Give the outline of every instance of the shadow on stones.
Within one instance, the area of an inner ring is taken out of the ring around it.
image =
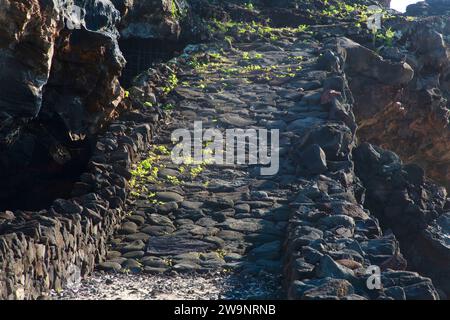
[[[178,55],[182,51],[186,44],[182,41],[177,41],[153,39],[131,38],[118,41],[120,48],[127,62],[125,69],[122,71],[122,75],[120,79],[121,85],[126,88],[130,87],[132,84],[132,80],[138,75],[155,64],[165,62]]]
[[[58,133],[58,128],[63,125],[53,122],[49,125],[37,119],[21,136],[14,144],[2,147],[0,151],[0,178],[2,182],[0,186],[0,211],[9,210],[28,210],[33,211],[48,208],[55,199],[62,198],[66,199],[71,197],[75,182],[77,182],[81,174],[86,171],[87,164],[91,155],[91,148],[89,139],[78,141],[72,141],[68,138],[64,139]]]

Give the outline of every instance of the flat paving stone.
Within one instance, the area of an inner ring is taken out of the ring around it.
[[[140,232],[137,233],[126,235],[124,239],[127,241],[134,241],[138,240],[147,241],[150,236],[148,234]]]
[[[172,220],[166,216],[165,216],[158,214],[150,214],[149,219],[148,219],[152,224],[174,228]]]
[[[111,261],[105,261],[107,262],[103,262],[98,265],[98,269],[106,271],[113,271],[118,272],[120,271],[122,267],[120,263],[115,262]]]
[[[177,193],[173,192],[159,192],[156,194],[156,198],[161,201],[166,202],[173,202],[171,201],[178,202],[182,202],[184,198],[183,196]]]
[[[222,223],[217,226],[223,228],[235,231],[247,233],[264,233],[277,235],[281,235],[284,231],[277,229],[274,223],[261,219],[248,218],[240,219],[229,218]]]
[[[132,215],[126,218],[126,219],[137,224],[138,225],[140,225],[144,223],[145,222],[145,218],[143,216],[139,215]]]
[[[147,225],[141,229],[139,230],[143,233],[147,234],[151,236],[156,236],[169,234],[174,232],[175,230],[176,229],[172,226],[161,226],[151,225]]]
[[[191,252],[205,252],[215,250],[219,247],[218,246],[210,242],[199,240],[194,238],[190,238],[173,236],[162,236],[158,237],[151,237],[148,241],[146,249],[146,253],[152,255],[161,256],[174,255]]]

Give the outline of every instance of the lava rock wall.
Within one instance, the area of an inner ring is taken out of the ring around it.
[[[284,275],[287,298],[292,299],[360,300],[365,299],[439,299],[439,294],[431,280],[415,272],[408,271],[409,262],[404,256],[402,243],[395,234],[383,231],[376,210],[372,211],[365,201],[366,196],[372,197],[378,193],[370,188],[370,178],[361,180],[355,169],[355,149],[359,151],[355,118],[353,114],[353,100],[344,69],[345,60],[360,50],[360,46],[349,40],[341,38],[333,40],[322,49],[317,65],[319,69],[328,72],[322,83],[320,103],[329,108],[328,120],[325,126],[312,126],[291,150],[291,158],[299,164],[299,175],[303,178],[290,203],[291,213],[284,251],[285,259]],[[440,214],[445,200],[445,190],[424,187],[429,193],[429,198],[421,200],[428,207],[438,208]],[[406,65],[396,65],[391,76],[392,82],[401,81],[412,77],[412,71]],[[363,53],[374,68],[365,68],[360,64],[357,69],[378,74],[378,67],[383,62],[374,56],[370,59],[370,53],[364,49]],[[380,272],[380,286],[374,290],[370,285],[371,268],[376,266]],[[432,213],[425,210],[429,216],[423,228],[438,216],[437,212]],[[372,165],[373,160],[365,156],[360,165]],[[389,203],[384,199],[374,200],[382,208]],[[396,191],[396,183],[390,180],[387,185]],[[405,222],[397,221],[396,226],[402,230]],[[358,59],[361,64],[367,59]],[[438,255],[436,259],[442,259],[443,255]],[[411,218],[411,224],[418,222]],[[348,50],[342,51],[344,45]],[[368,172],[374,172],[369,167]],[[388,190],[386,194],[393,195]]]
[[[93,271],[96,264],[105,258],[108,239],[119,226],[125,214],[124,206],[128,191],[127,181],[130,177],[131,164],[137,160],[138,153],[146,150],[149,146],[152,133],[151,120],[143,115],[137,116],[130,113],[123,115],[121,120],[117,120],[111,124],[107,132],[97,139],[95,151],[88,165],[88,170],[82,174],[73,191],[73,196],[70,200],[56,199],[49,209],[37,211],[5,211],[0,213],[0,299],[35,299],[43,297],[51,290],[58,290],[79,280]]]
[[[67,0],[62,1],[44,0],[0,0],[0,175],[2,182],[0,202],[3,207],[8,207],[12,198],[22,194],[44,198],[53,191],[38,189],[47,186],[40,179],[48,173],[61,176],[64,166],[73,162],[86,164],[79,172],[68,166],[64,170],[74,171],[76,182],[67,188],[67,200],[53,198],[38,210],[8,210],[0,212],[0,299],[35,299],[52,289],[57,290],[90,273],[106,253],[106,241],[120,223],[124,214],[123,207],[127,194],[127,181],[131,164],[136,158],[139,151],[148,149],[152,130],[149,124],[153,119],[124,115],[116,121],[124,94],[118,80],[125,61],[118,47],[116,26],[120,19],[120,14],[109,0]],[[21,197],[23,209],[27,207],[27,198]]]

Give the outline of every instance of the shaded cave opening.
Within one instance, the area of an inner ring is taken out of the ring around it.
[[[63,124],[56,120],[44,120],[37,118],[27,125],[22,131],[19,137],[12,144],[0,147],[0,178],[2,182],[0,186],[0,211],[11,210],[37,211],[49,208],[55,199],[61,198],[66,199],[70,198],[75,184],[86,169],[92,153],[91,138],[78,141],[71,141]]]
[[[155,64],[166,62],[175,57],[181,54],[187,43],[183,41],[169,40],[133,38],[119,40],[119,46],[127,62],[120,79],[119,78],[122,87],[127,88],[131,87],[134,78],[146,70],[150,68]]]
[[[72,197],[75,187],[81,176],[86,170],[92,155],[93,145],[98,134],[87,135],[83,140],[73,141],[68,134],[68,129],[61,118],[52,109],[46,96],[40,113],[36,118],[23,125],[14,140],[8,144],[0,145],[0,207],[0,211],[12,210],[37,211],[49,208],[56,199],[68,199]],[[121,85],[125,88],[130,87],[134,78],[155,64],[168,61],[181,53],[187,43],[182,41],[176,41],[152,39],[133,39],[120,40],[119,46],[127,62],[120,79]],[[49,81],[47,87],[51,87],[53,82]]]

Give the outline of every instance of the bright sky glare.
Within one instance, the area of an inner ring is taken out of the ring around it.
[[[405,12],[406,8],[409,4],[411,4],[419,2],[419,0],[391,0],[391,8],[401,12]]]

